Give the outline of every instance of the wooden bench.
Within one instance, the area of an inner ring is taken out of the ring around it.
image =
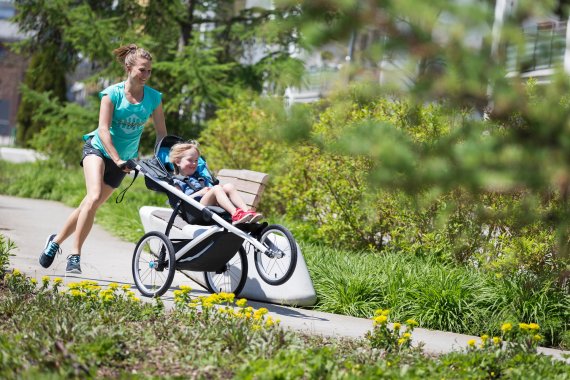
[[[234,185],[245,202],[251,209],[256,210],[264,190],[269,178],[269,175],[264,173],[248,170],[221,169],[217,174],[217,177],[222,185],[228,183],[232,183]]]
[[[264,173],[247,170],[222,169],[216,174],[221,184],[232,183],[234,185],[245,202],[252,210],[256,210],[270,175]],[[157,208],[151,215],[167,223],[173,211],[167,208]],[[174,222],[174,227],[181,231],[187,223],[178,215]]]

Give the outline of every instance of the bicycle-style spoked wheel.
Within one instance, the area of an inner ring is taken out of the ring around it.
[[[263,280],[271,285],[279,285],[285,283],[292,275],[296,267],[298,251],[296,242],[289,230],[280,225],[270,225],[263,230],[261,235],[260,242],[264,245],[269,248],[268,252],[261,252],[256,250],[254,258],[257,271]]]
[[[204,276],[207,287],[211,292],[216,293],[224,292],[229,293],[233,293],[237,296],[242,290],[247,279],[248,269],[248,265],[246,252],[242,246],[239,250],[219,271],[213,272],[204,272]]]
[[[158,297],[164,294],[168,290],[172,283],[175,271],[175,251],[172,243],[165,234],[157,231],[153,231],[144,235],[137,244],[133,255],[132,266],[132,271],[135,284],[138,289],[144,296],[151,297]]]

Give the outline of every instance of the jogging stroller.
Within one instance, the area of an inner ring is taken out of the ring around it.
[[[248,263],[247,252],[253,252],[256,268],[261,278],[270,285],[279,285],[285,283],[291,276],[295,269],[298,255],[296,242],[289,230],[281,225],[269,225],[265,223],[247,223],[232,225],[230,213],[217,206],[205,206],[173,186],[174,168],[167,156],[173,144],[186,141],[178,136],[165,136],[156,146],[153,158],[129,162],[131,168],[143,174],[147,188],[166,194],[173,209],[164,231],[151,231],[146,233],[136,245],[132,261],[132,271],[135,284],[142,294],[149,297],[159,297],[168,290],[173,281],[175,270],[203,271],[205,285],[212,292],[226,292],[238,295],[243,288],[247,279]],[[170,239],[169,235],[174,224],[180,218],[193,226],[193,234],[186,239]],[[215,185],[217,181],[214,175],[210,172],[204,159],[200,157],[196,174],[209,185]]]

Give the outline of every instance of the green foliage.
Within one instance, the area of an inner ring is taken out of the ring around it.
[[[302,335],[281,329],[263,308],[254,311],[243,298],[234,302],[234,294],[217,294],[193,298],[187,285],[174,292],[176,308],[168,312],[158,298],[150,302],[140,302],[128,286],[112,283],[103,287],[92,281],[63,284],[63,279],[44,276],[39,284],[15,269],[0,282],[0,313],[7,318],[0,319],[0,353],[3,364],[0,368],[0,376],[5,379],[52,377],[59,378],[76,377],[87,378],[116,377],[120,378],[141,377],[188,377],[221,379],[282,378],[290,379],[303,378],[343,379],[362,378],[487,378],[492,377],[566,379],[568,372],[568,364],[526,349],[521,351],[514,344],[499,352],[494,341],[486,337],[479,350],[474,348],[437,357],[423,355],[420,349],[410,349],[411,337],[416,321],[407,320],[408,331],[395,323],[387,330],[387,310],[380,310],[374,319],[375,327],[368,335],[368,340],[344,340]],[[511,326],[504,324],[501,329],[504,342],[517,342],[517,330],[525,340],[531,331],[534,337],[539,326],[534,324]],[[392,340],[388,347],[383,337],[391,339],[397,335],[399,340]]]
[[[102,84],[117,81],[124,73],[123,68],[113,63],[112,50],[120,45],[133,42],[153,52],[155,71],[151,85],[164,93],[164,107],[168,130],[173,134],[197,136],[205,121],[211,119],[223,101],[231,98],[242,89],[282,94],[289,84],[299,84],[304,69],[301,60],[290,57],[289,48],[299,37],[293,30],[275,27],[295,17],[297,7],[276,5],[270,9],[256,7],[245,9],[225,0],[202,2],[169,1],[165,2],[128,0],[117,3],[112,1],[86,2],[35,0],[15,3],[18,12],[15,19],[22,31],[31,32],[27,38],[13,46],[16,51],[33,57],[26,75],[26,83],[30,89],[42,92],[51,91],[65,104],[66,75],[75,80],[88,82],[87,91],[97,92]],[[28,140],[46,126],[40,120],[32,121],[34,106],[24,99],[19,114],[18,139],[27,146]],[[90,70],[76,73],[75,69],[81,60],[89,60]],[[65,123],[64,115],[60,123]]]
[[[45,92],[46,96],[55,104],[60,104],[65,98],[66,90],[64,66],[60,65],[53,65],[54,56],[52,51],[38,52],[32,57],[22,86],[22,92],[25,93],[26,89],[30,88],[40,92]],[[37,105],[34,100],[29,97],[24,95],[18,110],[17,119],[18,127],[16,131],[16,140],[18,144],[25,147],[29,147],[31,139],[45,127],[45,123],[40,119],[34,117]],[[46,61],[52,63],[48,68]]]
[[[281,156],[285,153],[281,144],[270,139],[271,130],[262,128],[268,119],[262,109],[255,105],[257,99],[252,92],[243,92],[233,101],[224,102],[223,106],[217,113],[215,119],[209,122],[207,128],[200,134],[199,141],[203,152],[210,166],[214,171],[223,168],[244,168],[264,172],[272,172],[272,168],[275,163],[280,161]]]
[[[8,269],[9,262],[10,260],[11,252],[15,247],[14,243],[5,237],[5,236],[0,234],[0,278],[3,278],[4,274]]]
[[[535,321],[540,324],[545,344],[567,348],[564,337],[570,329],[568,314],[570,307],[570,298],[566,292],[551,284],[517,274],[507,277],[489,274],[484,271],[438,263],[432,256],[426,258],[402,255],[398,252],[374,253],[347,252],[314,245],[302,244],[302,248],[318,297],[317,308],[324,311],[369,318],[376,310],[390,306],[390,314],[395,320],[403,321],[413,318],[424,328],[479,335],[485,333],[499,334],[498,326],[501,321]]]
[[[407,320],[404,326],[399,322],[394,322],[389,327],[389,309],[379,309],[375,311],[373,322],[373,330],[368,332],[365,336],[370,343],[371,347],[384,349],[388,352],[399,352],[411,349],[412,339],[412,334],[414,329],[418,324],[415,320],[411,319]]]
[[[23,85],[22,90],[23,98],[34,110],[31,120],[40,124],[44,127],[28,140],[29,145],[53,161],[63,163],[66,167],[75,166],[79,163],[83,146],[82,135],[97,128],[98,112],[93,108],[85,107],[72,103],[63,104],[51,98],[50,92],[37,92]]]
[[[185,129],[181,131],[180,124],[173,123],[170,133],[177,134],[189,134],[194,137],[198,131],[188,128],[192,122],[192,116],[205,111],[210,114],[212,105],[221,103],[222,100],[233,95],[238,87],[232,74],[235,63],[218,62],[218,57],[222,48],[214,47],[209,47],[197,37],[171,60],[154,64],[155,73],[159,78],[161,85],[164,89],[166,102],[164,110],[167,115],[178,115],[179,122],[181,115],[187,115]],[[208,113],[207,118],[212,118]]]

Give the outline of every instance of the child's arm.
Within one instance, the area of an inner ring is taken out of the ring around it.
[[[198,196],[202,196],[206,194],[210,189],[209,187],[205,187],[200,190],[192,194],[192,197]]]

